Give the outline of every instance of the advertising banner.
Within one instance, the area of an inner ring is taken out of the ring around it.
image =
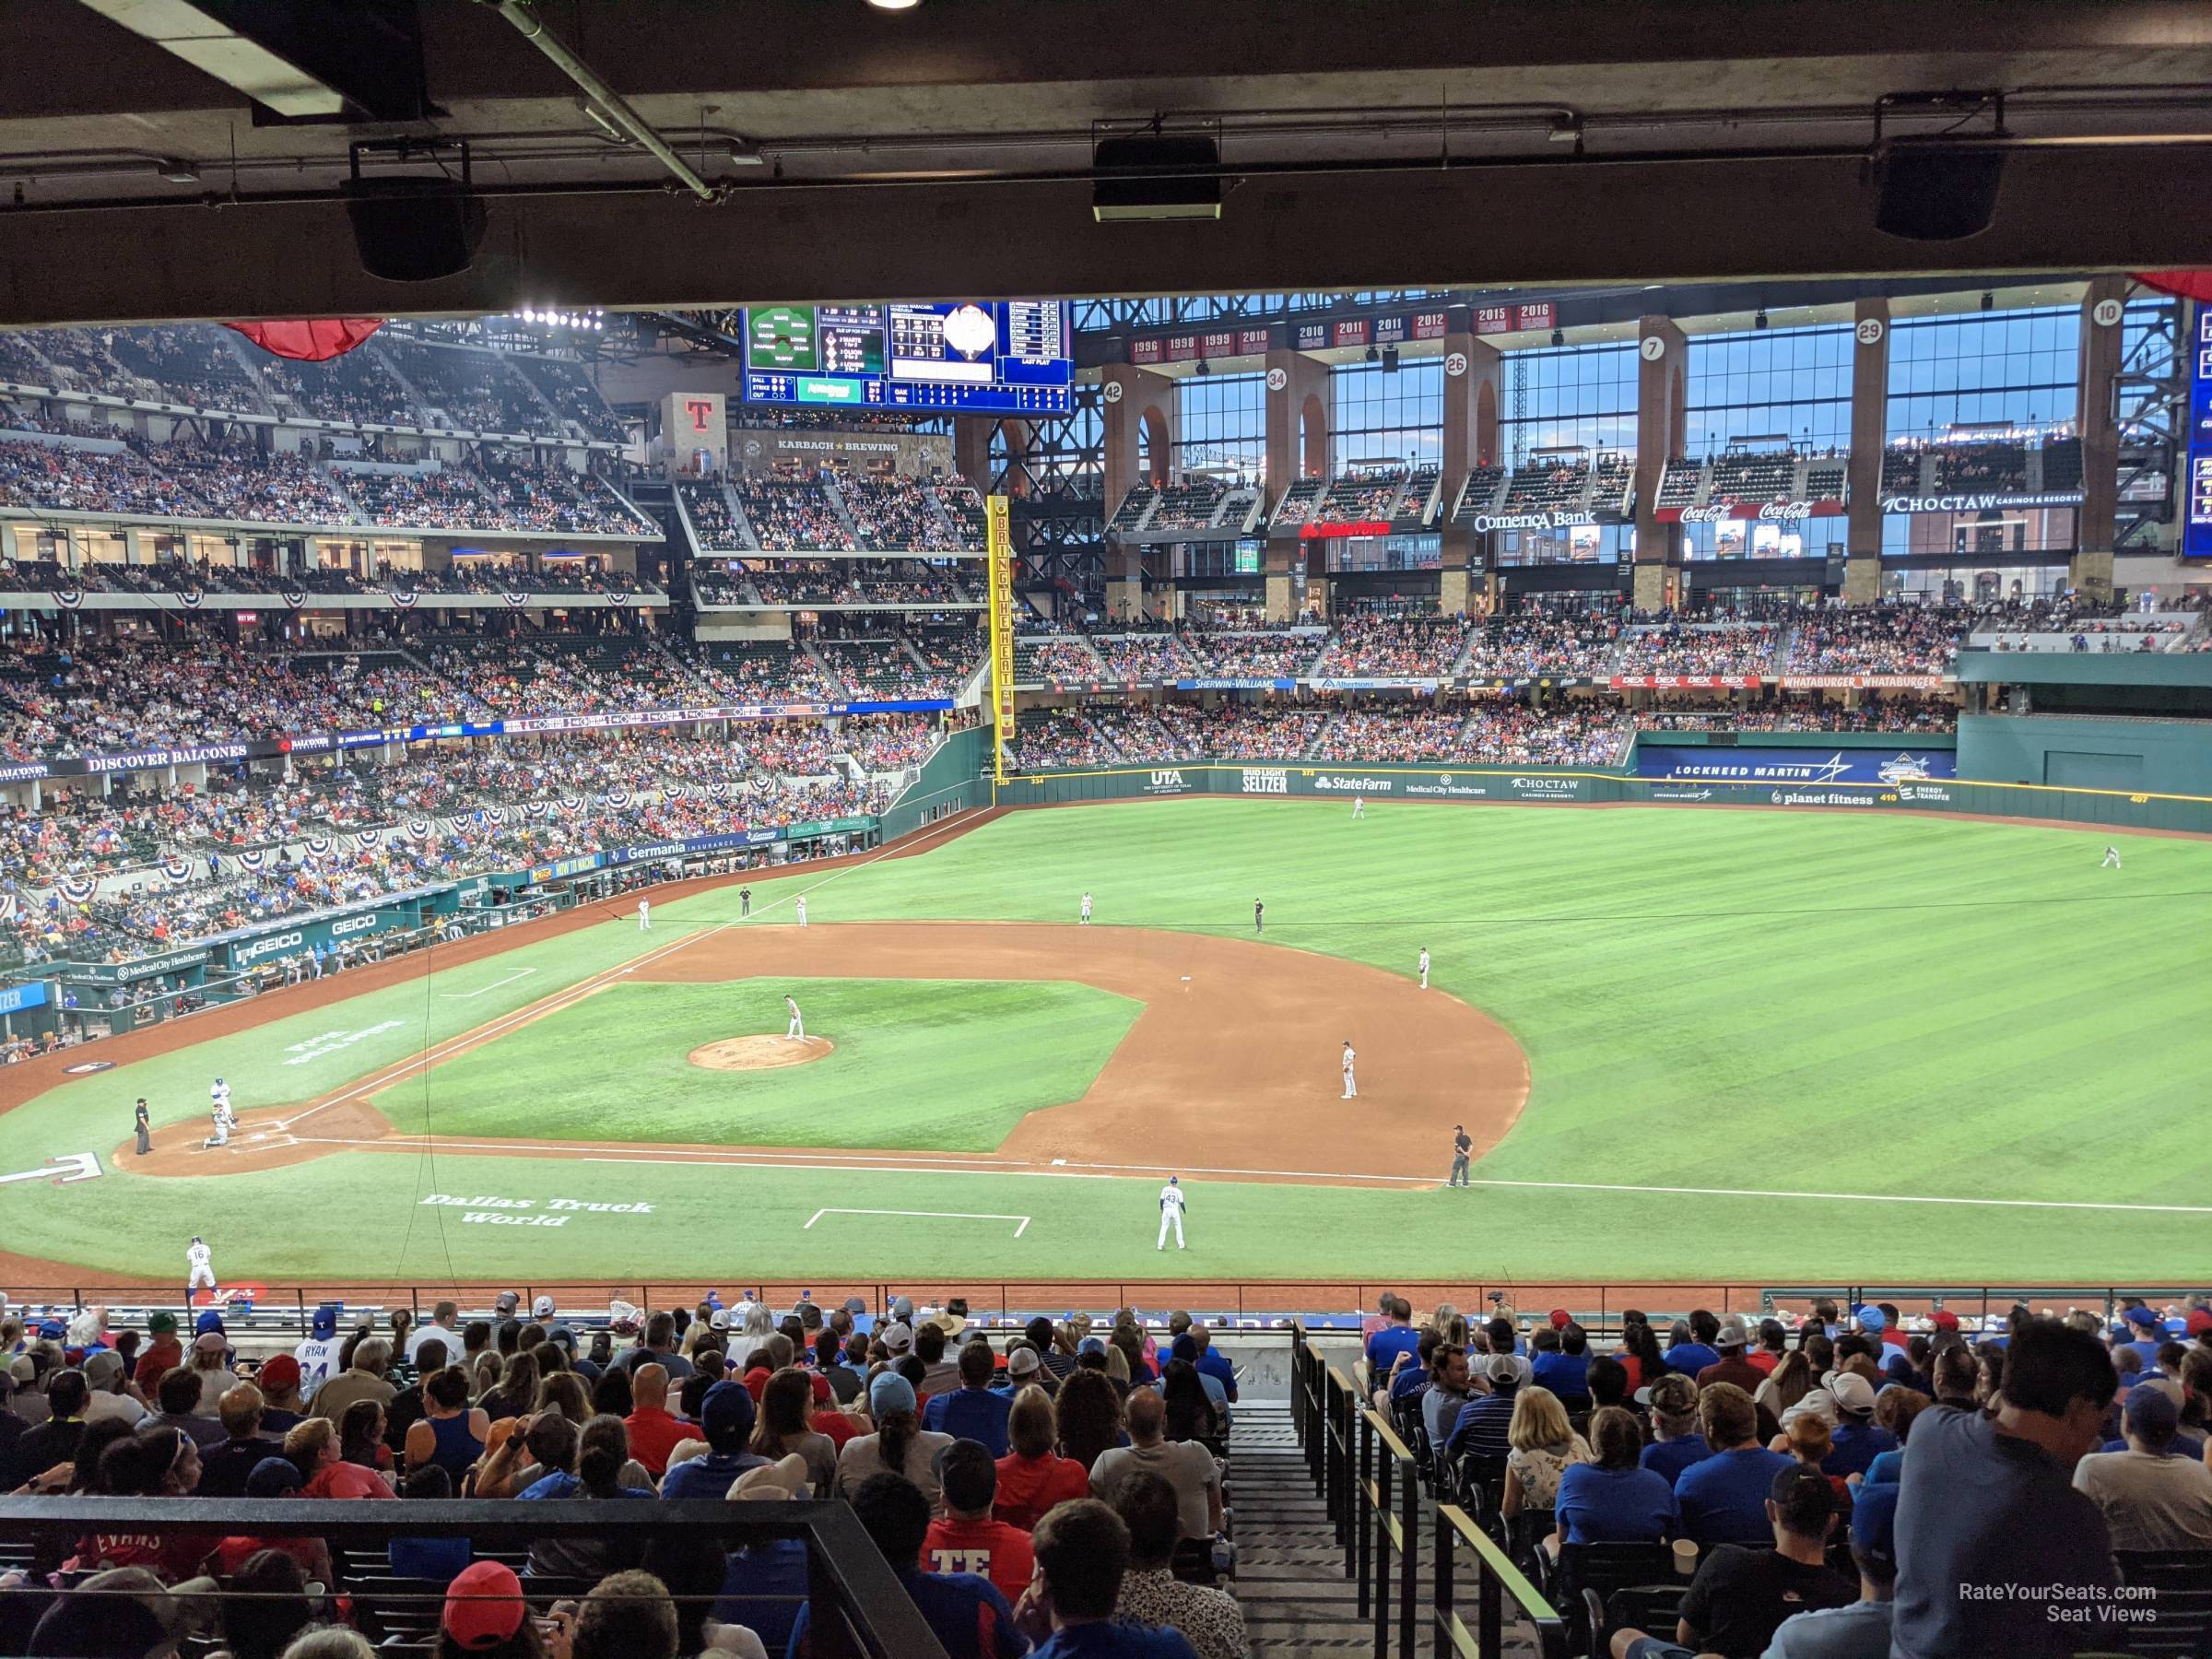
[[[1956,777],[1956,752],[1948,748],[1915,747],[1901,740],[1900,748],[1838,748],[1825,752],[1818,748],[1766,747],[1711,747],[1638,743],[1635,759],[1638,776],[1670,781],[1821,786],[1841,782],[1885,784]]]

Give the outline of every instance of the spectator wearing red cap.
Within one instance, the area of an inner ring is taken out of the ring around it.
[[[439,1659],[456,1659],[463,1654],[474,1659],[542,1659],[546,1650],[530,1618],[518,1575],[506,1565],[488,1561],[471,1564],[450,1583],[441,1622]]]
[[[281,1437],[304,1418],[300,1393],[303,1377],[298,1360],[290,1355],[277,1355],[265,1361],[254,1380],[263,1396],[262,1432]]]

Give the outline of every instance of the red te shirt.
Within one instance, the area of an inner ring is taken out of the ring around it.
[[[639,1407],[624,1419],[629,1435],[630,1454],[657,1478],[665,1473],[670,1453],[681,1440],[699,1436],[697,1427],[658,1407]]]
[[[868,1432],[868,1427],[843,1411],[831,1409],[814,1413],[809,1419],[809,1428],[830,1439],[841,1452],[849,1441]]]
[[[1038,1520],[1059,1502],[1089,1497],[1088,1475],[1079,1462],[1048,1453],[1034,1459],[1014,1453],[996,1461],[997,1487],[993,1517],[1025,1531],[1032,1530]]]
[[[932,1522],[924,1541],[922,1561],[929,1571],[941,1573],[967,1572],[985,1576],[1012,1603],[1028,1588],[1034,1572],[1033,1547],[1028,1531],[994,1520],[945,1519]]]

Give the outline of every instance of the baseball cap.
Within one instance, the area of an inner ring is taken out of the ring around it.
[[[1936,1309],[1931,1316],[1931,1322],[1936,1329],[1948,1331],[1958,1331],[1960,1327],[1960,1321],[1956,1313],[1947,1309]]]
[[[1571,1322],[1571,1313],[1564,1308],[1554,1308],[1548,1314],[1548,1322],[1554,1329],[1560,1329]]]
[[[1494,1381],[1516,1380],[1519,1376],[1518,1361],[1512,1355],[1491,1355],[1488,1359],[1485,1373]]]
[[[868,1396],[870,1413],[879,1421],[888,1413],[916,1411],[917,1400],[912,1384],[894,1371],[886,1371],[877,1374],[869,1382]]]
[[[1018,1378],[1033,1375],[1040,1368],[1041,1362],[1036,1352],[1031,1349],[1025,1347],[1017,1350],[1008,1358],[1007,1370],[1010,1378]]]
[[[166,1312],[158,1312],[151,1316],[148,1322],[149,1332],[155,1335],[172,1335],[177,1331],[178,1324],[175,1314]]]
[[[727,1492],[729,1500],[778,1500],[796,1498],[806,1487],[806,1465],[804,1458],[796,1453],[789,1453],[775,1462],[749,1469],[738,1477]]]
[[[2162,1328],[2163,1322],[2156,1311],[2146,1305],[2128,1309],[2122,1316],[2126,1323],[2141,1328],[2151,1329]]]
[[[1107,1345],[1103,1339],[1094,1336],[1087,1336],[1077,1346],[1077,1356],[1093,1353],[1101,1354],[1106,1353]]]
[[[753,1431],[757,1415],[753,1397],[741,1382],[726,1380],[713,1383],[706,1392],[700,1409],[700,1427],[709,1444],[720,1447],[735,1443],[739,1449]]]
[[[1853,1310],[1853,1316],[1866,1333],[1878,1333],[1886,1327],[1887,1318],[1880,1309],[1871,1304],[1862,1304]]]
[[[1840,1410],[1856,1415],[1871,1414],[1876,1403],[1876,1391],[1868,1381],[1855,1372],[1846,1371],[1833,1374],[1826,1383]]]
[[[60,1342],[65,1340],[67,1334],[65,1325],[61,1320],[49,1319],[41,1323],[37,1331],[38,1337],[42,1340]]]
[[[1669,1417],[1681,1417],[1692,1414],[1698,1409],[1699,1385],[1689,1376],[1670,1372],[1656,1379],[1650,1384],[1637,1392],[1638,1401]]]
[[[914,1339],[912,1328],[903,1323],[895,1323],[882,1329],[880,1335],[887,1348],[894,1354],[902,1354],[911,1350]]]
[[[512,1568],[491,1560],[474,1563],[455,1577],[450,1583],[441,1620],[444,1633],[464,1651],[494,1649],[512,1638],[528,1612],[518,1576]]]
[[[110,1349],[98,1349],[87,1357],[82,1368],[88,1382],[96,1386],[105,1383],[123,1372],[124,1366],[121,1355]]]
[[[246,1496],[258,1499],[279,1498],[299,1490],[304,1483],[296,1465],[288,1459],[279,1456],[269,1456],[258,1460],[249,1474],[245,1488]]]
[[[2179,1406],[2171,1394],[2155,1383],[2140,1383],[2130,1390],[2124,1400],[2126,1424],[2148,1438],[2156,1440],[2171,1437],[2179,1429]]]
[[[337,1310],[333,1306],[326,1304],[318,1306],[312,1316],[312,1329],[314,1336],[319,1339],[326,1339],[335,1334],[337,1324]]]
[[[2194,1338],[2212,1332],[2212,1310],[2195,1309],[2188,1314],[2185,1325],[2186,1334]]]
[[[511,1314],[519,1307],[521,1300],[520,1293],[511,1290],[504,1290],[499,1294],[495,1300],[495,1309],[501,1313]]]
[[[256,1379],[265,1391],[284,1392],[298,1386],[301,1378],[300,1367],[294,1356],[279,1354],[263,1362]]]
[[[1740,1318],[1731,1317],[1721,1322],[1715,1338],[1715,1344],[1718,1348],[1743,1347],[1748,1344],[1748,1335],[1745,1324]]]
[[[893,1320],[900,1323],[911,1323],[914,1314],[914,1304],[911,1297],[901,1296],[895,1299],[892,1304],[891,1312]]]
[[[866,1304],[865,1300],[857,1296],[850,1296],[844,1300],[842,1306],[847,1312],[857,1316],[866,1312]]]
[[[1893,1568],[1896,1563],[1895,1538],[1895,1519],[1901,1486],[1893,1482],[1867,1482],[1856,1488],[1850,1527],[1852,1547],[1877,1565]]]
[[[555,1300],[550,1295],[539,1295],[533,1303],[533,1315],[538,1318],[548,1318],[555,1313]]]

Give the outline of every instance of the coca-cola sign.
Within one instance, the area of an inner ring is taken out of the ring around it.
[[[1751,504],[1730,501],[1681,510],[1681,523],[1718,522],[1741,517],[1756,517],[1760,520],[1789,522],[1808,519],[1814,515],[1815,503],[1806,501],[1767,502],[1753,508]]]

